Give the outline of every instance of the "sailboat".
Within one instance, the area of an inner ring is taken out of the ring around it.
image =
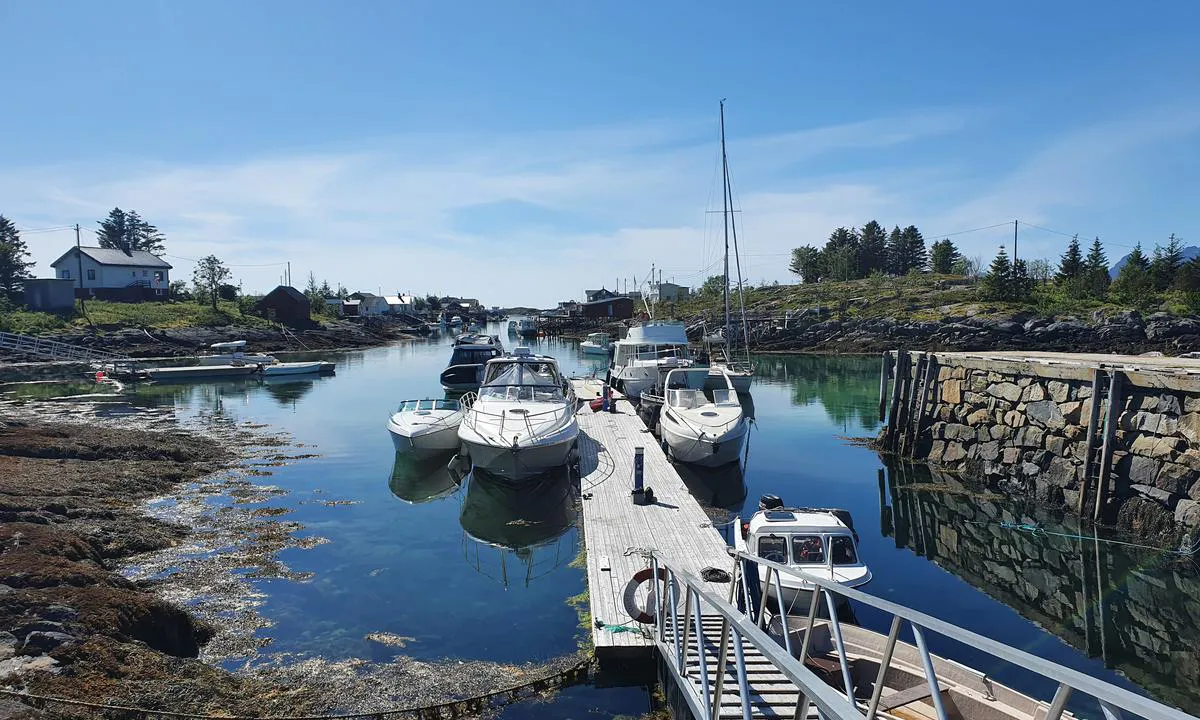
[[[739,393],[749,392],[754,373],[749,356],[749,339],[745,313],[744,292],[740,266],[735,216],[731,211],[732,194],[725,136],[724,103],[724,98],[720,103],[720,131],[723,186],[724,262],[723,282],[724,308],[724,325],[719,338],[709,337],[710,373],[706,383],[706,389],[721,389],[728,379]],[[733,242],[741,325],[741,334],[734,331],[731,324],[729,254],[731,233]],[[744,360],[735,360],[732,349],[740,343],[745,355]]]

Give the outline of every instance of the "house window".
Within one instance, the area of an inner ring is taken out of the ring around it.
[[[137,274],[136,270],[131,270],[131,275],[136,278]]]
[[[96,273],[95,269],[87,269],[87,280],[96,280]]]
[[[143,276],[144,277],[148,277],[148,270],[143,270],[142,274]]]
[[[69,270],[62,270],[61,273],[61,278],[64,279],[70,279],[71,275]]]

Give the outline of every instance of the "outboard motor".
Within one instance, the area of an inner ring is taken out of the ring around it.
[[[759,506],[759,510],[772,510],[781,509],[785,506],[780,496],[769,494],[765,494],[760,497]]]

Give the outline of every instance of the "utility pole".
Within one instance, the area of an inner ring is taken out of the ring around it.
[[[287,261],[286,280],[286,284],[291,287],[291,278],[290,265],[290,261]]]
[[[80,227],[77,222],[74,227],[76,239],[77,258],[78,264],[79,286],[80,290],[83,290],[83,270],[81,246],[80,233]]]
[[[1018,231],[1019,220],[1014,220],[1014,227],[1013,250],[1013,261],[1015,265],[1017,258],[1017,253]]]

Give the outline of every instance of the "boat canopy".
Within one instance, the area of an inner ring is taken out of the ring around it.
[[[627,337],[621,342],[638,343],[685,345],[689,343],[684,325],[680,323],[652,322],[632,327],[628,330]]]
[[[500,350],[493,345],[459,345],[454,347],[450,361],[450,366],[465,365],[481,365],[501,355]]]
[[[562,382],[555,364],[552,360],[531,357],[491,361],[487,367],[487,375],[479,392],[480,397],[511,400],[554,401],[563,400]]]
[[[247,346],[247,340],[235,340],[237,341],[221,342],[210,344],[210,348],[216,350],[239,350]]]

